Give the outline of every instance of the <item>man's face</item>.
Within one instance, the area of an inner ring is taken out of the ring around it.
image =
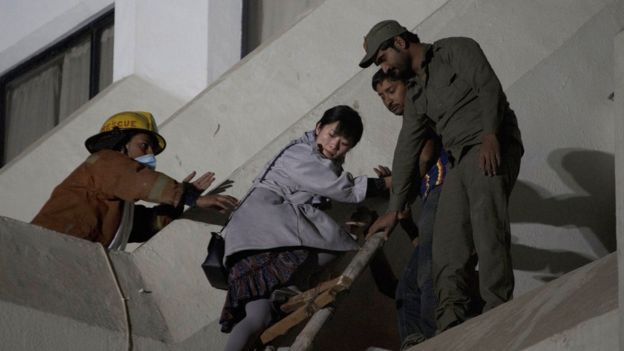
[[[394,81],[386,79],[379,83],[376,87],[376,91],[384,104],[393,114],[400,116],[404,114],[405,98],[407,89],[406,84],[402,81]]]
[[[134,135],[126,145],[127,153],[128,156],[133,159],[138,157],[149,154],[154,154],[154,150],[152,140],[148,134],[143,133],[139,133]]]
[[[409,74],[411,69],[409,52],[407,50],[405,46],[405,41],[398,37],[395,37],[395,47],[389,47],[383,50],[378,50],[374,63],[381,68],[384,73],[390,73],[398,77],[407,77]]]

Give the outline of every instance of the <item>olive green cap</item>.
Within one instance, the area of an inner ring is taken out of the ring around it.
[[[374,25],[367,34],[364,39],[364,47],[366,54],[359,64],[360,67],[365,68],[372,64],[382,43],[389,39],[408,31],[395,20],[384,20]]]

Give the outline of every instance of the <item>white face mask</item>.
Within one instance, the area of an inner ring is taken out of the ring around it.
[[[156,159],[154,154],[147,154],[135,158],[135,162],[136,161],[140,163],[153,170],[156,168]]]

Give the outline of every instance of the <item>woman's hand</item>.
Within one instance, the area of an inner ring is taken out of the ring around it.
[[[374,170],[378,177],[383,179],[384,181],[386,190],[390,190],[391,186],[391,181],[392,177],[391,176],[391,170],[387,167],[382,165],[378,165]]]

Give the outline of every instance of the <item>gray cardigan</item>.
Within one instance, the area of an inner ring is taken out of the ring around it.
[[[225,258],[235,253],[246,250],[259,250],[283,247],[306,247],[340,251],[354,250],[358,248],[356,241],[331,218],[324,212],[312,205],[324,197],[341,202],[356,203],[364,200],[367,188],[367,176],[353,177],[350,173],[344,172],[340,164],[325,158],[318,152],[313,131],[308,131],[302,137],[291,142],[269,163],[254,181],[251,188],[222,231],[225,241]]]

